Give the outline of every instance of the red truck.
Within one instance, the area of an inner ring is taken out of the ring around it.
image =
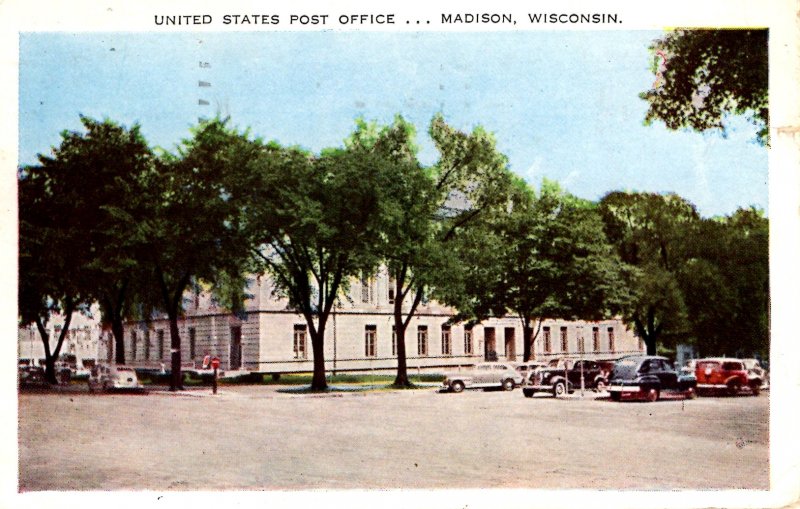
[[[707,358],[695,360],[695,375],[697,379],[697,392],[718,393],[724,393],[730,395],[736,395],[744,391],[748,391],[756,397],[760,392],[761,381],[748,378],[748,371],[742,360],[727,358]]]

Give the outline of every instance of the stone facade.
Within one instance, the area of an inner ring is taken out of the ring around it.
[[[204,292],[188,295],[184,301],[185,315],[179,322],[183,365],[199,366],[206,354],[219,357],[223,370],[271,373],[307,372],[313,369],[311,342],[304,317],[288,309],[286,300],[275,294],[268,277],[252,277],[248,283],[249,298],[242,316],[235,316],[217,307],[209,294]],[[328,371],[391,371],[396,369],[396,349],[393,331],[393,304],[390,280],[386,271],[381,271],[373,278],[354,279],[327,323],[325,338],[325,362]],[[469,328],[463,323],[449,324],[454,310],[433,301],[422,303],[407,329],[405,343],[409,370],[428,371],[473,364],[494,357],[503,360],[522,361],[523,346],[522,324],[515,317],[493,318]],[[597,322],[554,320],[544,320],[534,344],[534,359],[544,359],[566,355],[574,357],[611,358],[644,351],[641,343],[619,318]],[[141,367],[157,367],[170,362],[170,341],[169,324],[165,316],[146,322],[128,324],[125,333],[126,362]],[[108,341],[100,341],[99,358],[114,359]]]

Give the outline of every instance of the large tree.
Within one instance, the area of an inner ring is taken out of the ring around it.
[[[690,246],[690,254],[686,264],[678,273],[678,278],[687,306],[690,328],[687,340],[696,345],[701,355],[768,356],[769,320],[769,286],[768,221],[758,209],[738,209],[730,216],[704,219],[687,242]]]
[[[377,154],[387,161],[380,190],[381,230],[380,256],[388,271],[394,297],[393,309],[394,329],[398,362],[394,386],[406,387],[410,385],[407,372],[406,331],[424,298],[445,296],[460,269],[452,255],[453,245],[458,236],[469,230],[477,219],[491,210],[506,203],[511,177],[506,158],[497,150],[493,136],[479,126],[468,134],[449,126],[440,114],[431,120],[429,133],[439,152],[440,158],[433,167],[424,168],[417,161],[413,126],[398,116],[392,125],[381,128],[361,121],[348,143],[355,149]]]
[[[599,209],[604,221],[604,228],[610,242],[615,246],[622,261],[636,268],[631,274],[629,284],[634,293],[634,298],[626,313],[628,321],[634,325],[636,332],[646,344],[648,354],[656,354],[659,339],[665,334],[672,335],[685,334],[688,325],[686,321],[686,304],[677,277],[689,256],[687,238],[699,225],[700,218],[694,206],[675,194],[640,193],[614,191],[601,198]]]
[[[629,298],[625,282],[623,266],[605,237],[602,222],[594,204],[563,192],[556,183],[544,181],[536,197],[525,183],[519,181],[506,209],[487,216],[480,223],[481,227],[464,236],[459,244],[460,261],[467,269],[461,294],[463,301],[457,304],[462,312],[476,320],[492,316],[516,315],[523,328],[523,358],[530,361],[542,321],[546,318],[557,318],[594,320],[612,317],[623,309]]]
[[[192,137],[183,141],[176,154],[163,153],[146,182],[148,204],[153,210],[143,217],[138,217],[130,234],[138,247],[137,257],[148,266],[150,295],[143,295],[146,311],[153,305],[155,310],[166,314],[170,324],[171,372],[170,390],[182,389],[181,356],[181,340],[178,322],[184,311],[184,295],[190,288],[204,282],[213,286],[241,280],[241,276],[248,268],[249,253],[244,246],[241,217],[243,212],[233,199],[231,189],[237,187],[241,169],[253,156],[252,144],[246,136],[228,127],[226,121],[219,118],[203,122],[193,129]]]
[[[374,272],[378,262],[375,246],[380,242],[379,180],[385,160],[376,155],[353,149],[330,149],[315,157],[298,149],[253,141],[254,155],[240,168],[246,175],[247,186],[235,189],[233,196],[242,208],[248,239],[247,243],[259,267],[271,274],[277,293],[288,299],[290,308],[299,312],[305,318],[312,344],[313,364],[312,390],[326,390],[324,345],[326,326],[336,301],[351,279],[364,272]]]
[[[109,120],[99,121],[81,116],[85,132],[64,132],[62,142],[53,158],[42,159],[49,165],[57,165],[60,171],[70,176],[74,185],[79,186],[81,199],[72,204],[71,215],[75,223],[71,229],[82,232],[80,249],[86,253],[82,269],[86,274],[86,295],[100,304],[103,324],[111,328],[115,341],[115,359],[118,364],[125,364],[123,321],[134,316],[133,296],[141,291],[144,268],[136,255],[136,239],[129,234],[136,224],[150,209],[144,183],[153,166],[153,155],[137,125],[127,129]]]
[[[699,131],[717,129],[723,131],[729,114],[746,115],[758,129],[758,140],[762,145],[769,142],[768,75],[768,33],[767,29],[753,30],[729,29],[716,30],[684,29],[669,32],[650,46],[654,60],[653,70],[657,77],[650,89],[640,96],[649,103],[646,122],[661,120],[671,129],[690,128]]]
[[[88,301],[87,294],[87,273],[85,266],[89,256],[87,247],[86,232],[73,213],[73,208],[80,207],[83,197],[80,191],[80,180],[87,177],[71,174],[58,164],[58,157],[39,156],[41,164],[20,168],[18,176],[19,235],[18,312],[20,326],[36,325],[44,347],[46,377],[50,383],[56,383],[55,364],[58,358],[74,312],[83,309]],[[52,345],[48,323],[54,313],[60,313],[64,320],[54,346]]]

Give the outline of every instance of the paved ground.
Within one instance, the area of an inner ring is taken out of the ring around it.
[[[607,399],[557,400],[547,397],[523,398],[521,391],[438,394],[434,390],[339,394],[335,396],[288,395],[263,387],[223,387],[216,397],[206,389],[179,395],[165,393],[98,395],[83,393],[24,393],[19,396],[20,490],[175,490],[367,488],[465,488],[485,487],[661,489],[769,488],[768,431],[769,395],[660,401],[656,403],[615,403]]]

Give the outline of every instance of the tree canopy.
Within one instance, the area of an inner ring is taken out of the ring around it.
[[[516,315],[521,321],[524,330],[523,355],[526,361],[532,357],[534,342],[543,319],[552,318],[595,320],[612,317],[623,309],[629,299],[621,263],[606,240],[602,222],[593,204],[564,192],[557,184],[545,180],[538,195],[534,194],[523,181],[518,181],[505,209],[483,218],[478,229],[463,237],[459,245],[460,261],[466,268],[462,287],[455,289],[451,300],[464,316],[479,321],[491,316]]]
[[[651,89],[640,95],[650,105],[644,121],[662,120],[669,129],[691,128],[698,131],[719,130],[724,133],[729,114],[746,115],[758,129],[757,140],[764,145],[769,143],[768,69],[768,31],[764,29],[749,30],[733,29],[708,30],[704,29],[685,29],[669,32],[650,46],[653,55],[653,68],[656,78]]]

